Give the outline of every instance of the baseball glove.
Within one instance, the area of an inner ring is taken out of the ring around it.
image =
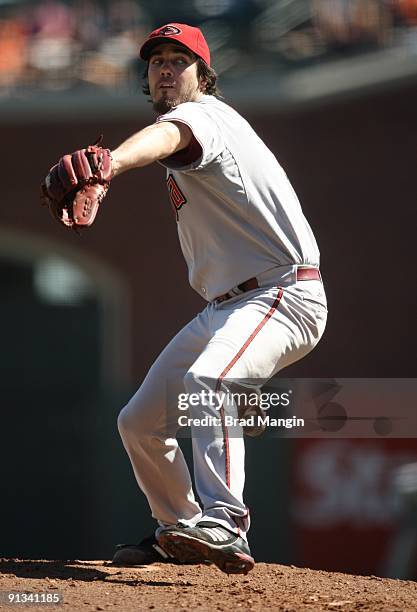
[[[63,156],[56,165],[52,167],[41,185],[41,194],[42,204],[48,206],[52,216],[62,224],[76,231],[91,226],[95,219],[100,205],[108,190],[112,176],[112,163],[110,150],[100,147],[102,135],[94,144],[70,154]]]

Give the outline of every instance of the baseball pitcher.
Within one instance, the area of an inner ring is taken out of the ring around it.
[[[147,66],[145,93],[150,96],[157,116],[155,122],[133,135],[111,152],[98,143],[65,156],[51,169],[42,186],[43,199],[59,222],[77,231],[91,225],[113,179],[124,172],[159,162],[166,170],[167,187],[192,288],[207,301],[206,308],[178,333],[155,361],[137,392],[119,414],[118,427],[136,478],[158,524],[155,532],[136,545],[122,545],[117,549],[113,561],[122,564],[139,564],[160,561],[194,563],[210,561],[226,573],[247,573],[255,566],[247,539],[251,516],[244,500],[244,437],[240,420],[231,427],[226,417],[243,414],[225,392],[229,382],[247,388],[260,386],[285,367],[307,355],[319,341],[325,329],[327,313],[326,299],[319,267],[319,249],[288,178],[275,157],[243,117],[219,98],[215,73],[210,64],[210,52],[201,30],[185,24],[171,23],[152,31],[139,51]],[[192,436],[196,499],[190,474],[175,435],[182,424],[190,424]]]

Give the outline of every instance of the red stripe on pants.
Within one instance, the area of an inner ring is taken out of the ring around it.
[[[283,294],[283,288],[279,287],[277,296],[269,311],[248,338],[220,375],[216,385],[216,394],[220,391],[222,383],[225,377],[249,346],[256,336],[272,316],[278,307]],[[224,416],[224,407],[222,406],[220,410],[220,414],[222,423],[223,438],[225,450],[226,470],[226,484],[230,490],[230,461],[229,438]]]

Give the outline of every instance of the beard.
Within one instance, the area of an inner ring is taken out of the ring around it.
[[[157,101],[152,101],[154,111],[159,115],[167,113],[182,102],[185,101],[178,98],[170,98],[163,96]]]
[[[168,112],[180,104],[186,102],[193,101],[196,96],[196,92],[190,89],[177,96],[173,98],[168,96],[164,93],[158,100],[152,100],[153,108],[157,114],[164,114]]]

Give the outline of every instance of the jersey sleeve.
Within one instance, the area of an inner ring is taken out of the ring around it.
[[[164,121],[177,122],[183,123],[190,128],[194,137],[187,149],[181,151],[167,158],[160,160],[161,164],[170,169],[179,171],[194,170],[198,170],[204,168],[220,155],[224,148],[224,143],[220,130],[217,125],[203,105],[196,102],[187,102],[181,104],[167,113],[157,118],[157,123]]]

